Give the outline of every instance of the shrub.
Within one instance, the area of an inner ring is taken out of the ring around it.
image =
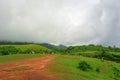
[[[98,72],[100,72],[100,68],[96,68],[96,72],[100,73]]]
[[[20,50],[12,46],[2,46],[4,47],[0,47],[0,51],[2,54],[2,55],[15,54],[19,52]]]
[[[114,80],[119,80],[120,78],[120,70],[118,68],[114,67],[113,66],[114,76]]]
[[[92,70],[92,68],[87,62],[83,61],[82,60],[79,64],[79,67],[78,68],[84,71],[91,70]]]
[[[28,49],[23,52],[25,53],[31,53],[33,51],[29,49]]]
[[[107,60],[107,59],[110,60],[114,57],[109,53],[104,50],[101,51],[96,53],[94,56],[96,58],[102,59],[103,58]]]
[[[4,50],[0,52],[3,54],[1,55],[9,55],[9,51],[5,50],[7,51]]]

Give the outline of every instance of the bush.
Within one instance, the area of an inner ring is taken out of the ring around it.
[[[113,56],[109,53],[104,50],[101,51],[96,53],[94,56],[96,58],[103,59],[101,58],[108,59],[109,60],[113,58]]]
[[[4,47],[0,47],[0,53],[2,53],[2,55],[15,54],[19,52],[20,50],[12,46],[2,46]]]
[[[2,52],[1,50],[2,55],[9,55],[9,51],[7,51],[3,50]]]
[[[119,80],[120,78],[120,70],[118,69],[119,68],[113,67],[114,74],[114,78],[113,76],[114,80]]]
[[[84,71],[91,70],[92,70],[92,68],[87,62],[83,61],[82,60],[79,64],[79,67],[78,68]]]
[[[99,68],[98,68],[96,68],[96,72],[98,72],[99,74],[100,70]]]
[[[23,52],[24,53],[32,53],[32,50],[28,49]]]

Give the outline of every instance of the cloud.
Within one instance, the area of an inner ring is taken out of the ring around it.
[[[0,40],[24,41],[29,41],[38,42],[40,43],[45,42],[57,44],[74,45],[90,44],[91,43],[97,44],[114,45],[119,45],[120,43],[120,36],[119,32],[120,28],[120,12],[119,8],[120,8],[119,4],[119,0],[92,0],[34,0],[36,1],[30,0],[0,0]]]

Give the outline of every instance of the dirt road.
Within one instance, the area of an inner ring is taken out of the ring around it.
[[[54,76],[50,75],[46,75],[45,73],[48,69],[47,66],[48,63],[50,63],[50,61],[54,59],[56,56],[52,55],[53,56],[49,56],[33,59],[31,59],[19,62],[9,64],[1,65],[0,68],[0,80],[57,80]]]

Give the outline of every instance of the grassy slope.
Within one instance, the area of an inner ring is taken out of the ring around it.
[[[0,45],[0,47],[5,46],[12,46],[18,49],[19,49],[24,52],[25,50],[29,49],[35,51],[43,50],[43,51],[47,50],[45,51],[51,51],[51,50],[45,47],[39,45],[33,44],[28,44],[24,45]]]
[[[33,54],[35,55],[29,54],[18,54],[16,55],[10,55],[4,56],[0,56],[0,65],[9,63],[14,62],[16,62],[28,59],[41,57],[46,55],[38,54]]]
[[[57,77],[61,80],[115,80],[111,77],[113,77],[113,73],[112,66],[114,66],[118,68],[119,70],[120,68],[120,64],[118,63],[105,61],[103,62],[98,59],[92,58],[83,57],[77,56],[71,56],[67,55],[65,56],[60,56],[53,61],[49,66],[51,69],[50,73],[54,74]],[[93,68],[93,71],[89,71],[85,72],[80,70],[79,68],[78,70],[78,64],[80,61],[84,61],[83,60],[90,64]],[[97,69],[95,68],[100,68],[101,72],[100,70],[100,73],[99,73],[95,71]]]
[[[111,48],[100,46],[76,46],[72,47],[69,47],[64,50],[66,50],[73,54],[84,53],[88,54],[86,53],[95,54],[101,51],[102,50],[106,50],[104,51],[108,52],[112,54],[115,54],[120,55],[120,47],[119,49],[118,47],[116,52],[114,48],[109,49]]]
[[[42,46],[33,44],[28,44],[30,45],[15,45],[15,47],[21,49],[23,51],[27,49],[28,49],[37,50],[35,51],[40,50],[51,50],[47,48]]]

